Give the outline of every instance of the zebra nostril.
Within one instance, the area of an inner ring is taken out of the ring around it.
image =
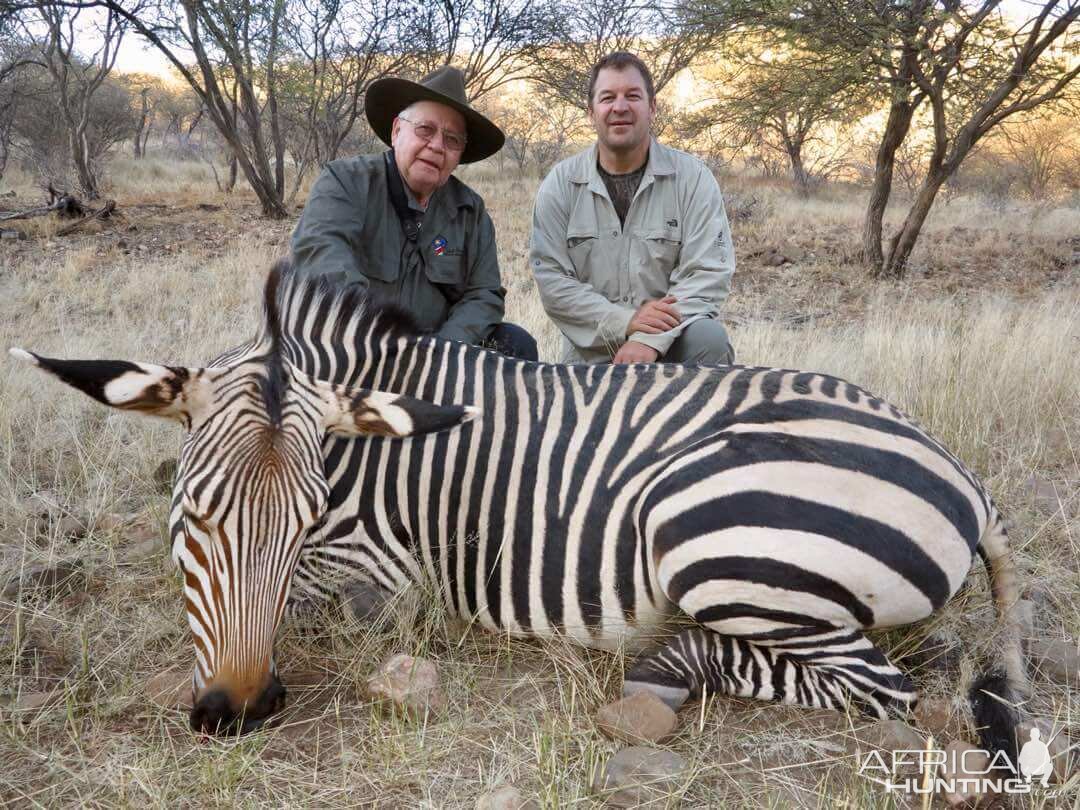
[[[235,723],[236,715],[231,706],[227,696],[223,691],[215,690],[204,694],[196,703],[190,715],[190,724],[192,729],[197,732],[215,734],[228,732]]]

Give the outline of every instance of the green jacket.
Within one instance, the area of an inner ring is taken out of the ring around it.
[[[291,247],[296,268],[304,274],[333,276],[344,283],[356,283],[369,288],[378,298],[394,303],[412,313],[423,329],[449,339],[472,343],[482,342],[503,318],[505,291],[502,287],[497,259],[494,226],[479,195],[453,176],[431,196],[417,242],[409,242],[389,198],[386,163],[382,154],[340,159],[328,164],[312,188],[307,204],[292,236]]]
[[[705,165],[695,157],[652,141],[644,175],[622,227],[597,167],[597,146],[557,164],[542,182],[535,202],[529,261],[546,311],[564,335],[564,362],[608,362],[627,339],[626,330],[637,308],[646,301],[673,294],[683,320],[679,326],[660,334],[633,333],[628,338],[656,349],[662,358],[687,325],[699,319],[716,317],[729,292],[736,259],[719,185]]]

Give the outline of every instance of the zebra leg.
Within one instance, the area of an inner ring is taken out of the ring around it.
[[[676,711],[690,697],[700,697],[703,691],[774,701],[814,708],[844,709],[849,702],[867,714],[884,718],[892,711],[903,713],[912,707],[918,697],[913,685],[861,631],[850,629],[803,631],[784,639],[752,640],[722,635],[701,626],[683,631],[660,650],[636,661],[624,678],[624,696],[648,689]]]

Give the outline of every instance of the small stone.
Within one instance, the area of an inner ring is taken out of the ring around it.
[[[417,717],[440,712],[446,705],[446,698],[441,686],[437,669],[431,661],[403,654],[396,654],[383,663],[367,682],[367,689],[370,696],[377,699],[388,701],[396,708]]]
[[[150,517],[143,517],[137,522],[126,526],[121,533],[124,543],[117,550],[117,557],[125,563],[139,563],[160,556],[169,546],[168,531],[164,532]]]
[[[391,599],[392,594],[372,583],[357,581],[349,582],[341,591],[341,607],[346,619],[354,621],[362,625],[372,624],[382,617]]]
[[[26,623],[25,632],[30,643],[38,647],[46,648],[55,646],[58,642],[66,629],[65,622],[59,618],[48,613],[37,613]]]
[[[21,714],[35,713],[59,701],[62,696],[60,690],[55,690],[50,692],[40,692],[24,693],[11,703],[10,707],[13,712]]]
[[[778,267],[790,262],[790,259],[775,249],[770,249],[762,259],[762,264],[767,267]]]
[[[20,500],[19,505],[21,509],[26,515],[42,519],[46,519],[53,515],[63,513],[59,496],[54,490],[40,490],[27,497]]]
[[[1012,608],[1013,614],[1018,622],[1020,627],[1021,639],[1028,639],[1034,637],[1035,623],[1035,605],[1033,601],[1026,599],[1021,599],[1016,602]]]
[[[27,238],[26,234],[17,230],[4,230],[0,232],[0,239],[7,241],[17,241],[26,240]]]
[[[949,727],[952,719],[953,713],[952,705],[950,701],[938,698],[928,698],[920,700],[913,713],[913,718],[920,729],[932,735],[938,739],[942,738]]]
[[[682,775],[686,764],[684,759],[673,752],[646,747],[635,746],[622,749],[610,759],[602,773],[598,773],[592,785],[593,792],[602,794],[606,803],[618,807],[635,807],[643,804],[657,807],[670,806],[672,794],[682,786]]]
[[[162,553],[162,544],[156,532],[149,536],[137,539],[117,551],[118,555],[125,563],[135,564],[156,558]]]
[[[540,810],[540,805],[534,800],[524,798],[519,790],[513,786],[505,785],[481,795],[476,801],[475,810]]]
[[[107,533],[117,531],[135,521],[139,516],[137,512],[129,512],[127,513],[108,513],[100,516],[94,523],[94,528],[98,531]]]
[[[67,515],[60,518],[56,524],[56,530],[58,535],[63,539],[75,542],[85,537],[87,533],[87,523],[79,517],[72,515]]]
[[[603,707],[597,712],[596,723],[599,729],[610,738],[633,743],[657,743],[670,736],[677,725],[676,713],[652,692],[640,691]]]
[[[1052,512],[1058,512],[1062,507],[1062,500],[1056,485],[1032,474],[1025,482],[1025,487],[1035,505],[1045,511]]]
[[[72,590],[84,581],[85,574],[81,560],[56,563],[52,566],[36,566],[23,572],[21,579],[9,583],[1,595],[5,599],[14,599],[22,590],[42,589],[54,596]]]
[[[868,745],[885,751],[900,750],[913,750],[925,747],[926,742],[923,736],[900,719],[892,719],[879,721],[870,725],[855,730],[853,739],[849,744],[853,746],[857,744]]]
[[[177,468],[177,461],[174,459],[167,459],[160,463],[153,475],[153,480],[159,491],[166,492],[171,492]]]
[[[1028,640],[1027,647],[1028,657],[1035,671],[1055,680],[1067,684],[1075,680],[1080,669],[1080,655],[1076,643],[1044,638],[1033,638]]]
[[[160,707],[168,710],[179,709],[190,709],[192,704],[192,682],[190,674],[180,670],[167,670],[152,677],[146,681],[143,690],[144,694],[151,702]]]
[[[953,789],[944,791],[944,798],[949,805],[954,807],[963,805],[975,806],[986,796],[977,783],[962,780],[983,780],[990,765],[990,758],[986,752],[963,740],[951,742],[945,749],[945,763],[940,774],[942,779],[953,784]]]

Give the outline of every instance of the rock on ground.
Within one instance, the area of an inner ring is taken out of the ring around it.
[[[346,618],[362,625],[368,625],[374,623],[382,617],[393,595],[373,584],[359,581],[355,581],[347,584],[342,590],[340,599],[343,613]]]
[[[540,805],[534,800],[525,798],[517,788],[508,785],[504,785],[482,795],[476,801],[475,810],[540,810]]]
[[[367,681],[367,691],[371,697],[388,702],[397,709],[417,717],[441,712],[446,707],[446,696],[442,689],[437,669],[432,662],[405,654],[396,654],[383,663]]]
[[[885,751],[922,749],[927,744],[924,736],[899,719],[892,719],[879,721],[870,725],[854,730],[854,737],[849,743],[849,747],[854,748],[868,745]]]
[[[76,588],[85,581],[85,572],[81,559],[56,563],[50,566],[32,566],[23,571],[21,577],[9,583],[0,595],[5,600],[14,600],[22,590],[41,589],[47,592],[49,596],[56,596]]]
[[[1016,602],[1012,609],[1013,613],[1017,620],[1020,626],[1021,639],[1028,639],[1034,636],[1036,620],[1036,613],[1035,604],[1032,600],[1026,599],[1021,599]]]
[[[949,806],[965,806],[972,807],[980,804],[987,795],[980,790],[978,784],[956,780],[979,780],[984,779],[991,760],[986,752],[963,740],[957,740],[945,747],[946,762],[939,775],[942,779],[953,782],[954,789],[944,791],[944,797]]]
[[[1076,680],[1080,669],[1080,652],[1077,648],[1077,644],[1056,639],[1032,638],[1027,641],[1028,658],[1035,671],[1060,683],[1067,684]]]
[[[913,713],[913,718],[918,728],[927,733],[932,735],[938,740],[942,739],[951,725],[953,714],[953,707],[951,701],[939,698],[928,698],[920,700]]]
[[[654,743],[662,741],[671,735],[676,728],[677,720],[675,712],[654,694],[647,691],[640,691],[603,707],[598,711],[595,719],[598,727],[604,734],[612,738],[632,743]]]
[[[12,702],[9,707],[11,711],[17,715],[27,715],[33,714],[60,701],[63,696],[63,690],[57,689],[50,692],[40,692],[24,693]]]
[[[180,709],[189,710],[192,704],[192,681],[190,673],[180,670],[167,670],[152,677],[146,681],[143,690],[144,695],[153,703],[161,708],[169,710]]]
[[[674,795],[682,786],[682,778],[686,765],[685,760],[673,752],[646,747],[635,746],[622,749],[609,760],[603,772],[597,774],[592,786],[595,793],[602,795],[606,803],[618,807],[634,807],[645,804],[650,806],[663,807],[672,806]]]
[[[1060,492],[1054,483],[1032,475],[1024,483],[1034,504],[1044,511],[1052,513],[1062,509],[1064,491]]]
[[[153,480],[159,491],[166,492],[171,492],[177,468],[177,459],[166,459],[160,463],[153,474]]]

